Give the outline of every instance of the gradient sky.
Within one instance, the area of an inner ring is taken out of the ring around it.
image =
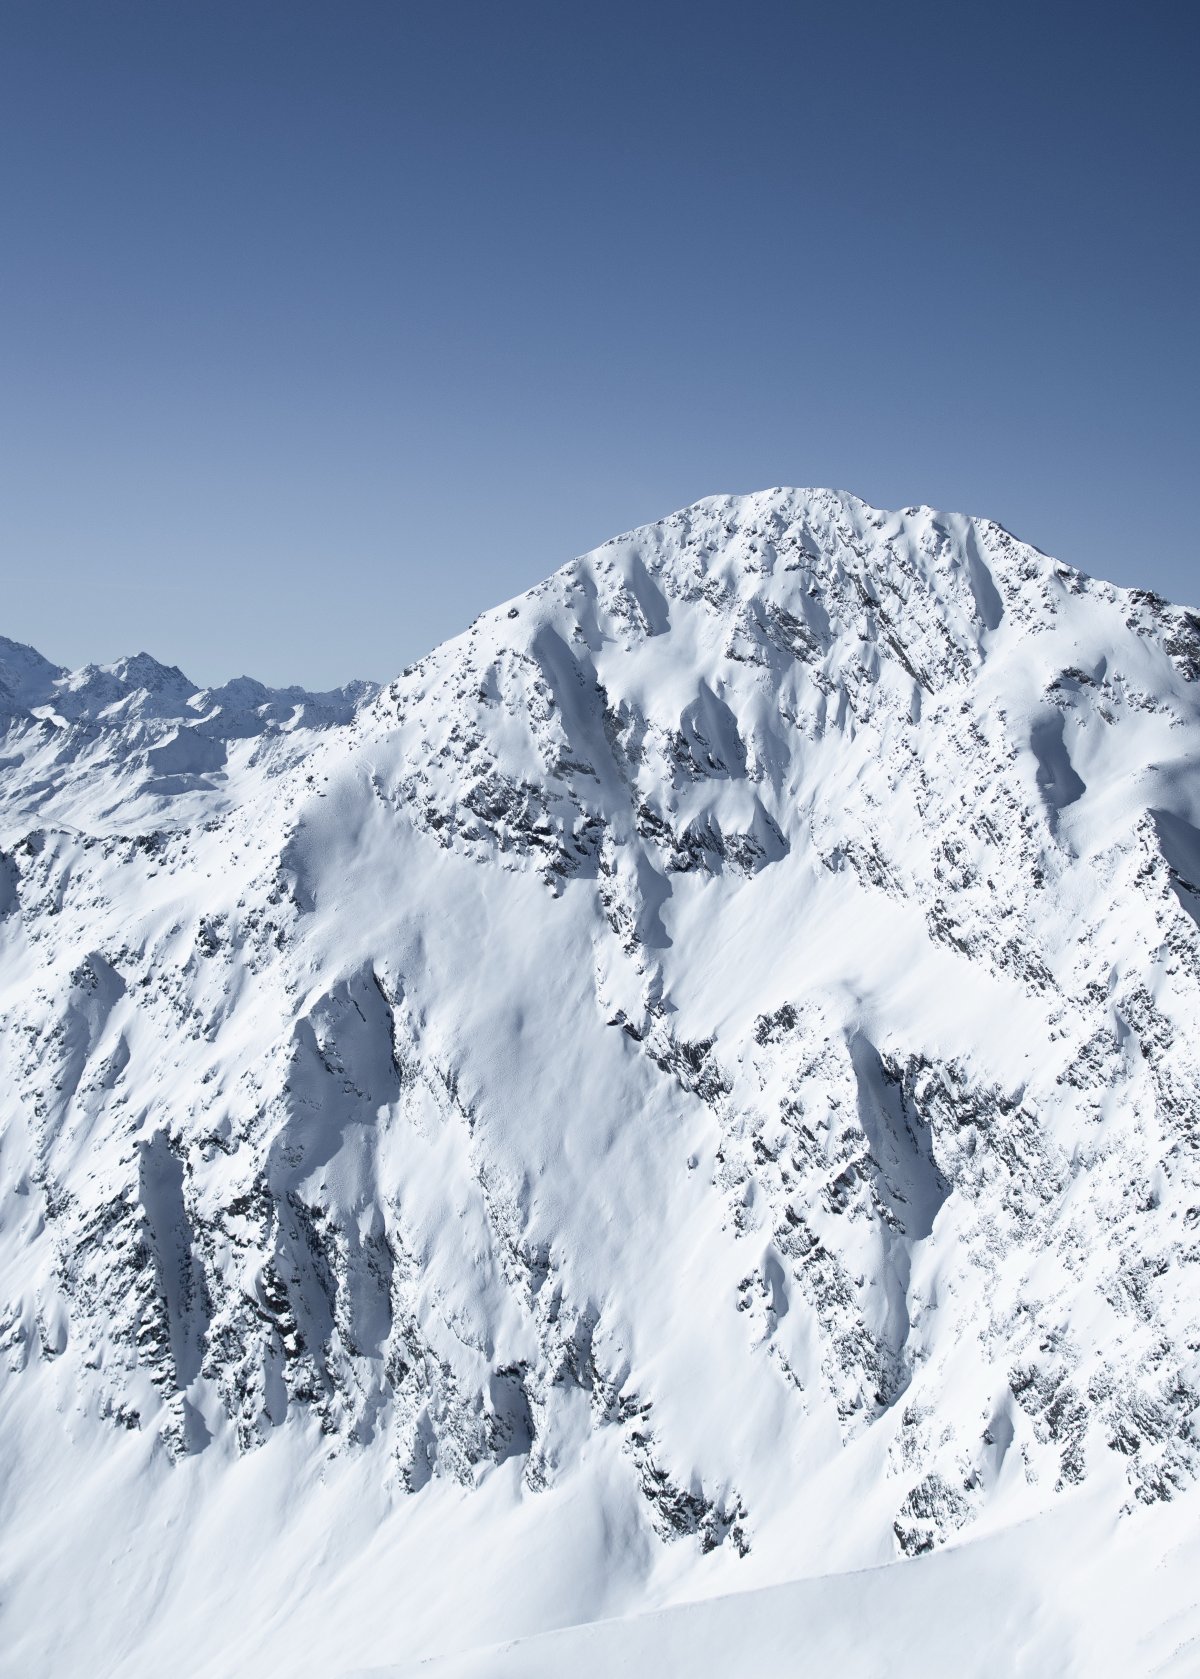
[[[703,495],[783,484],[835,484],[888,507],[920,502],[985,514],[1085,570],[1194,601],[1200,594],[1196,525],[1200,160],[1200,15],[1192,5],[791,4],[368,3],[364,0],[0,0],[0,630],[71,664],[146,648],[204,682],[242,673],[324,687],[360,674],[386,679],[429,646],[586,548]]]

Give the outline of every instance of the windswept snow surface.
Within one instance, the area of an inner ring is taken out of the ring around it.
[[[20,1675],[327,1675],[372,1668],[440,1674],[1195,1672],[1200,1442],[1200,616],[1066,569],[991,523],[917,508],[888,514],[829,490],[712,499],[606,545],[476,623],[382,690],[270,691],[246,679],[206,692],[146,656],[72,673],[0,640],[0,1647]]]
[[[728,1595],[644,1615],[596,1622],[404,1666],[360,1670],[351,1679],[609,1679],[616,1674],[653,1675],[653,1679],[695,1679],[696,1675],[746,1675],[750,1679],[790,1679],[830,1674],[839,1679],[925,1679],[931,1674],[963,1679],[995,1679],[998,1674],[1051,1675],[1056,1679],[1089,1679],[1096,1674],[1154,1674],[1166,1679],[1192,1679],[1200,1662],[1200,1609],[1195,1598],[1200,1546],[1194,1503],[1180,1500],[1165,1517],[1140,1514],[1111,1531],[1094,1503],[1084,1500],[991,1536],[891,1565]]]

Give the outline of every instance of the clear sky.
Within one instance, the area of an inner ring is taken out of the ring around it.
[[[315,686],[394,673],[424,649],[591,545],[706,494],[783,484],[835,484],[887,507],[922,502],[995,516],[1019,535],[1096,574],[1200,598],[1197,526],[1200,251],[1200,11],[1190,4],[725,4],[316,0],[3,0],[0,4],[0,630],[70,664],[146,648],[204,682],[248,673]]]

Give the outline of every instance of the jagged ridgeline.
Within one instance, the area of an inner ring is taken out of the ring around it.
[[[475,624],[387,686],[314,696],[241,682],[207,693],[147,658],[71,674],[10,643],[0,644],[0,987],[3,1406],[104,1436],[137,1430],[171,1460],[252,1454],[289,1429],[325,1457],[363,1459],[402,1502],[457,1482],[479,1499],[498,1475],[514,1508],[580,1480],[649,1568],[665,1542],[727,1557],[832,1544],[806,1517],[815,1485],[843,1511],[837,1542],[846,1567],[931,1549],[992,1511],[1018,1519],[1093,1476],[1120,1486],[1116,1504],[1168,1499],[1196,1475],[1200,1327],[1200,619],[1069,570],[990,523],[916,508],[885,514],[841,493],[783,491],[708,501],[606,545]]]

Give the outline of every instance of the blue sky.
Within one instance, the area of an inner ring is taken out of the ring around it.
[[[1085,570],[1193,600],[1200,596],[1195,529],[1200,22],[1187,5],[572,4],[424,4],[239,0],[6,0],[0,18],[0,629],[69,664],[146,648],[203,681],[242,673],[325,686],[359,674],[385,678],[476,614],[609,536],[706,494],[785,483],[838,485],[886,506],[920,502],[985,514]]]

